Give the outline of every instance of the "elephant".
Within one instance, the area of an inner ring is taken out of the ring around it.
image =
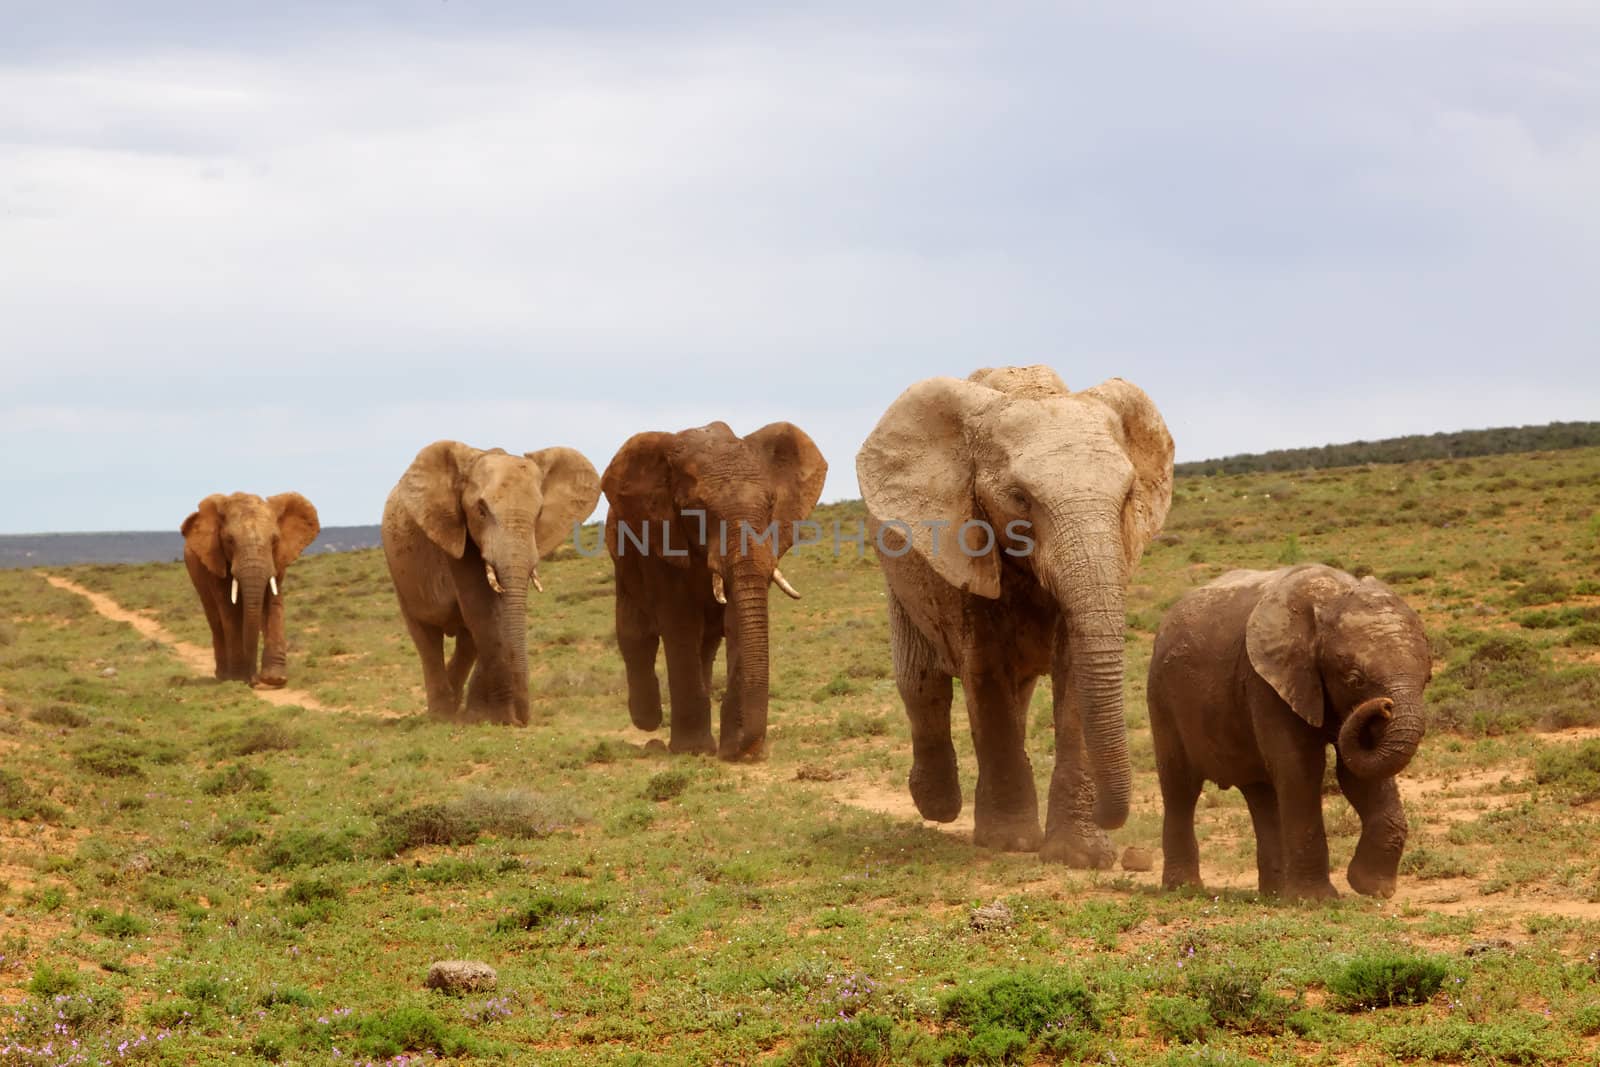
[[[245,681],[256,687],[277,688],[286,684],[287,646],[284,625],[283,593],[287,569],[320,533],[317,509],[301,494],[290,491],[267,498],[243,493],[208,495],[181,524],[186,569],[198,595],[211,630],[216,679]]]
[[[1392,896],[1408,827],[1394,778],[1414,756],[1425,729],[1423,694],[1432,672],[1431,653],[1420,619],[1404,601],[1374,577],[1359,579],[1323,564],[1305,564],[1271,571],[1235,570],[1185,595],[1170,609],[1157,631],[1148,678],[1148,705],[1163,803],[1163,886],[1201,885],[1193,815],[1205,779],[1244,792],[1256,835],[1259,891],[1301,899],[1334,897],[1321,803],[1327,744],[1335,745],[1337,783],[1361,819],[1362,833],[1347,872],[1351,887],[1364,895]]]
[[[421,660],[429,715],[441,719],[528,725],[527,590],[530,584],[542,592],[537,566],[592,512],[598,499],[598,475],[590,462],[573,448],[553,447],[517,456],[498,448],[483,450],[452,440],[439,440],[423,448],[387,496],[380,535],[402,615]],[[445,663],[444,636],[455,637],[453,654]]]
[[[662,699],[655,664],[660,646],[665,645],[671,716],[668,749],[675,753],[714,753],[727,761],[764,759],[769,705],[768,586],[773,583],[792,598],[800,596],[777,567],[819,498],[828,466],[811,437],[790,422],[774,422],[741,438],[724,422],[674,433],[644,432],[627,439],[606,468],[601,484],[609,506],[604,538],[614,566],[616,635],[626,667],[630,719],[637,728],[654,732],[662,722]],[[724,636],[728,646],[727,684],[720,712],[720,739],[713,739],[710,715],[712,665]]]
[[[887,593],[893,668],[912,734],[910,794],[924,819],[954,821],[963,804],[951,731],[952,679],[960,678],[977,758],[974,842],[978,847],[1039,852],[1043,861],[1103,869],[1115,860],[1108,834],[1127,818],[1131,789],[1123,691],[1126,586],[1132,569],[1168,513],[1172,493],[1173,441],[1160,414],[1145,392],[1118,377],[1074,394],[1047,365],[979,369],[966,379],[935,377],[913,384],[890,405],[857,454],[857,472]],[[1041,834],[1034,777],[1025,744],[1028,709],[1037,678],[1050,675],[1056,748],[1046,824]]]

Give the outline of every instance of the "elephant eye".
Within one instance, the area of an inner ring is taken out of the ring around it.
[[[485,518],[489,518],[489,507],[486,500],[480,499],[477,505],[477,512],[480,517]]]
[[[1358,668],[1352,667],[1346,673],[1345,679],[1348,685],[1352,687],[1359,687],[1364,683],[1365,679],[1364,673]]]

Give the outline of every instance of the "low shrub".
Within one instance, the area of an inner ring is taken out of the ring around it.
[[[863,1015],[852,1019],[825,1021],[800,1040],[784,1062],[792,1067],[876,1067],[896,1062],[894,1054],[894,1024],[889,1018],[878,1015]]]
[[[209,796],[230,795],[248,791],[264,791],[270,786],[270,778],[266,771],[243,764],[233,764],[208,774],[200,780],[199,788],[202,793]]]
[[[1327,983],[1335,1006],[1344,1011],[1350,1011],[1424,1003],[1437,993],[1450,973],[1446,964],[1437,958],[1386,952],[1356,957],[1336,971]]]
[[[1574,804],[1585,803],[1600,796],[1600,740],[1592,739],[1573,745],[1553,745],[1545,747],[1536,756],[1534,762],[1534,778],[1540,784],[1552,787],[1553,791]]]
[[[1188,996],[1156,996],[1151,998],[1147,1008],[1147,1017],[1154,1033],[1168,1040],[1183,1043],[1192,1043],[1204,1039],[1213,1022],[1210,1012],[1204,1004]]]
[[[644,799],[660,802],[672,799],[682,794],[692,782],[692,773],[686,769],[674,768],[657,773],[648,780],[642,793]]]

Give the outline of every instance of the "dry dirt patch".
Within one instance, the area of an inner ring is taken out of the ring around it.
[[[52,586],[85,598],[99,615],[111,620],[129,625],[146,638],[160,643],[174,653],[192,674],[207,676],[214,672],[214,659],[211,651],[178,638],[159,623],[145,615],[124,608],[110,597],[97,593],[67,579],[46,573],[45,580]],[[304,691],[288,688],[272,689],[258,688],[252,690],[258,698],[277,706],[297,706],[316,711],[333,711]]]

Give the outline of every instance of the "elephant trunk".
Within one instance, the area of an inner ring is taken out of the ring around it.
[[[527,725],[530,719],[528,686],[527,627],[526,591],[533,572],[527,571],[528,578],[509,588],[503,598],[504,623],[503,632],[509,654],[507,702],[510,706],[512,722],[517,725]]]
[[[1083,519],[1064,516],[1055,523],[1058,534],[1069,533],[1050,562],[1048,583],[1062,608],[1068,629],[1069,653],[1091,776],[1095,784],[1094,823],[1105,830],[1116,829],[1127,820],[1131,797],[1131,766],[1127,743],[1124,703],[1125,588],[1120,548],[1120,527],[1112,516],[1086,530]]]
[[[500,611],[497,630],[501,644],[500,659],[502,670],[491,683],[490,701],[498,716],[515,725],[528,725],[529,718],[527,632],[527,595],[536,571],[536,554],[522,546],[532,541],[530,537],[507,537],[510,550],[493,554],[496,558],[488,570],[501,585],[496,594]]]
[[[747,557],[736,560],[731,567],[732,577],[727,613],[731,628],[736,636],[737,662],[735,676],[729,678],[728,685],[737,686],[739,717],[737,744],[731,745],[724,739],[723,749],[737,758],[759,757],[763,752],[767,727],[769,695],[769,585],[773,567]]]
[[[270,560],[236,557],[231,574],[232,582],[237,583],[238,597],[243,616],[241,649],[242,661],[239,666],[246,680],[254,680],[257,674],[259,650],[269,578],[274,576]]]
[[[1338,755],[1356,777],[1371,779],[1392,777],[1404,768],[1414,755],[1425,731],[1425,718],[1420,690],[1394,689],[1390,695],[1367,700],[1351,712],[1340,727],[1337,742]]]

